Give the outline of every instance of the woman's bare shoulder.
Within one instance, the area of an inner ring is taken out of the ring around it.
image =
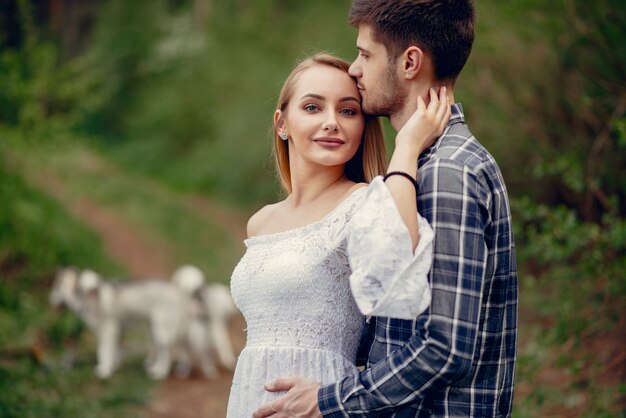
[[[355,183],[349,187],[347,191],[344,196],[344,198],[349,196],[358,190],[364,188],[368,186],[368,183],[362,182],[358,182],[360,183]]]
[[[263,230],[267,222],[272,218],[276,211],[282,204],[283,202],[272,203],[274,204],[269,204],[263,207],[250,217],[247,224],[247,234],[248,238],[259,235],[259,231]]]

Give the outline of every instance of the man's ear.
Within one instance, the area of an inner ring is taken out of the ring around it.
[[[425,56],[424,52],[419,47],[415,46],[411,46],[405,50],[402,56],[403,60],[403,66],[402,71],[405,79],[415,79],[423,68],[424,64]]]

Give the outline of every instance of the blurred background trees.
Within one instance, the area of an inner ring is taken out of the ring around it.
[[[15,316],[16,293],[28,291],[43,277],[49,277],[60,264],[94,265],[116,271],[101,249],[79,244],[91,231],[62,226],[76,223],[63,215],[63,206],[29,185],[27,172],[15,168],[20,155],[57,152],[68,146],[84,146],[136,175],[146,177],[175,190],[203,195],[248,213],[279,195],[279,187],[272,173],[270,127],[279,87],[295,61],[307,53],[325,49],[351,60],[355,54],[355,30],[345,23],[349,1],[241,0],[0,0],[0,278],[13,285],[0,289],[0,311]],[[597,343],[625,335],[626,265],[626,6],[622,0],[494,1],[476,1],[478,20],[476,45],[456,91],[476,136],[492,152],[502,168],[513,204],[521,292],[517,416],[572,416],[574,408],[582,408],[583,416],[624,416],[626,358],[622,346],[609,350],[605,359],[587,351]],[[543,371],[558,370],[557,386]],[[393,135],[387,124],[388,139],[391,146]],[[48,242],[45,252],[36,242]]]

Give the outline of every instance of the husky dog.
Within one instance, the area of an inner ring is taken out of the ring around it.
[[[124,324],[135,318],[148,320],[155,353],[146,362],[147,373],[154,379],[162,379],[169,374],[172,363],[172,353],[187,342],[190,318],[192,314],[190,307],[190,295],[171,282],[153,280],[119,284],[105,281],[95,272],[88,270],[80,272],[75,269],[62,269],[57,275],[50,296],[51,305],[65,304],[81,318],[97,336],[97,362],[96,375],[101,378],[109,378],[120,363],[119,344]],[[185,352],[183,348],[182,359]]]
[[[189,265],[185,265],[176,270],[172,278],[173,282],[180,288],[193,295],[193,313],[190,319],[189,334],[189,341],[193,352],[200,354],[202,368],[206,375],[212,369],[211,352],[214,348],[222,365],[229,370],[234,370],[236,358],[228,331],[230,320],[239,312],[233,301],[228,287],[218,283],[205,284],[205,276],[197,267]]]
[[[80,299],[77,295],[77,291],[79,272],[76,268],[65,268],[60,270],[59,270],[55,278],[49,297],[49,301],[52,306],[57,307],[65,306],[77,314],[81,309],[81,304]]]

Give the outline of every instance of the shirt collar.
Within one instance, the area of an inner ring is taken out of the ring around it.
[[[461,123],[465,123],[465,120],[462,105],[459,101],[458,103],[453,103],[451,106],[451,116],[446,126],[446,128],[454,124]]]
[[[465,119],[463,111],[462,104],[460,102],[451,104],[451,115],[449,120],[444,129],[443,133],[430,147],[423,151],[420,156],[420,160],[425,157],[429,157],[432,153],[438,149],[445,135],[452,125],[460,123],[465,123]]]

